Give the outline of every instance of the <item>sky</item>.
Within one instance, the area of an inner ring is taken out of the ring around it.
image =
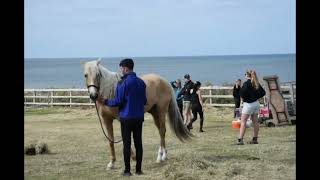
[[[172,0],[40,0],[25,0],[24,15],[24,44],[25,58],[57,58],[80,57],[131,57],[154,56],[182,56],[215,55],[262,54],[269,54],[296,53],[296,4],[294,0]]]

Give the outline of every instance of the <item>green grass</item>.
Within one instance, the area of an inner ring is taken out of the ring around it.
[[[296,161],[296,143],[295,126],[288,126],[269,128],[261,125],[258,145],[247,145],[240,146],[234,145],[239,132],[231,127],[233,112],[232,108],[212,108],[205,111],[204,133],[198,133],[199,125],[199,120],[195,122],[193,132],[196,137],[192,142],[181,143],[172,133],[168,125],[167,128],[166,141],[169,159],[165,162],[159,164],[155,163],[159,146],[160,138],[157,130],[150,115],[146,113],[146,118],[143,127],[143,146],[144,150],[143,163],[143,170],[146,175],[129,177],[132,179],[219,179],[291,179],[295,179]],[[102,132],[94,109],[68,108],[54,108],[25,109],[25,146],[35,141],[41,141],[48,144],[50,154],[31,156],[25,155],[25,179],[124,179],[121,175],[124,166],[122,152],[122,143],[115,144],[117,159],[115,169],[107,171],[106,166],[110,159],[108,144]],[[249,141],[253,133],[251,128],[246,131],[245,141]],[[119,122],[114,122],[116,137],[120,136]],[[133,173],[135,168],[135,162],[131,161]]]
[[[46,107],[42,108],[29,108],[29,107],[25,109],[25,114],[26,116],[33,115],[44,115],[55,114],[59,112],[60,111],[62,111],[64,113],[70,112],[72,110],[68,109],[69,110],[55,107],[49,108]]]

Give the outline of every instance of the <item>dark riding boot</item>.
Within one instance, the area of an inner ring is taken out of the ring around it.
[[[250,144],[258,144],[257,137],[253,137],[251,141],[247,142]]]
[[[122,174],[124,176],[132,176],[132,173],[129,171],[125,170]]]
[[[238,138],[237,145],[244,145],[243,138],[239,139]]]
[[[200,121],[200,128],[199,132],[206,132],[204,131],[203,130],[203,118],[201,118]]]
[[[192,129],[193,129],[192,123],[189,123],[189,128]]]
[[[189,131],[192,129],[190,124],[192,123],[190,123],[186,126]]]
[[[187,128],[190,132],[191,129],[193,129],[192,124],[194,121],[192,118],[187,126]]]

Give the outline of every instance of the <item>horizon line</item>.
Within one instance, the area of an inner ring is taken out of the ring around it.
[[[225,55],[227,54],[213,55],[185,55],[167,56],[163,55],[147,56],[114,56],[104,57],[100,56],[84,57],[24,57],[24,59],[52,59],[65,58],[69,59],[78,58],[128,58],[130,57],[135,58],[139,58],[156,57],[197,57],[214,56],[246,56],[263,55],[296,55],[296,53],[271,53],[267,54],[266,53],[262,54],[233,54]]]

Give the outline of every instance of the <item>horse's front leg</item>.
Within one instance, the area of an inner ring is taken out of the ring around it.
[[[110,157],[111,159],[107,166],[107,170],[113,169],[114,167],[114,166],[116,159],[114,145],[114,143],[109,141],[109,142],[111,157]],[[114,141],[113,126],[113,120],[111,119],[105,119],[105,121],[104,121],[106,126],[108,137]]]

